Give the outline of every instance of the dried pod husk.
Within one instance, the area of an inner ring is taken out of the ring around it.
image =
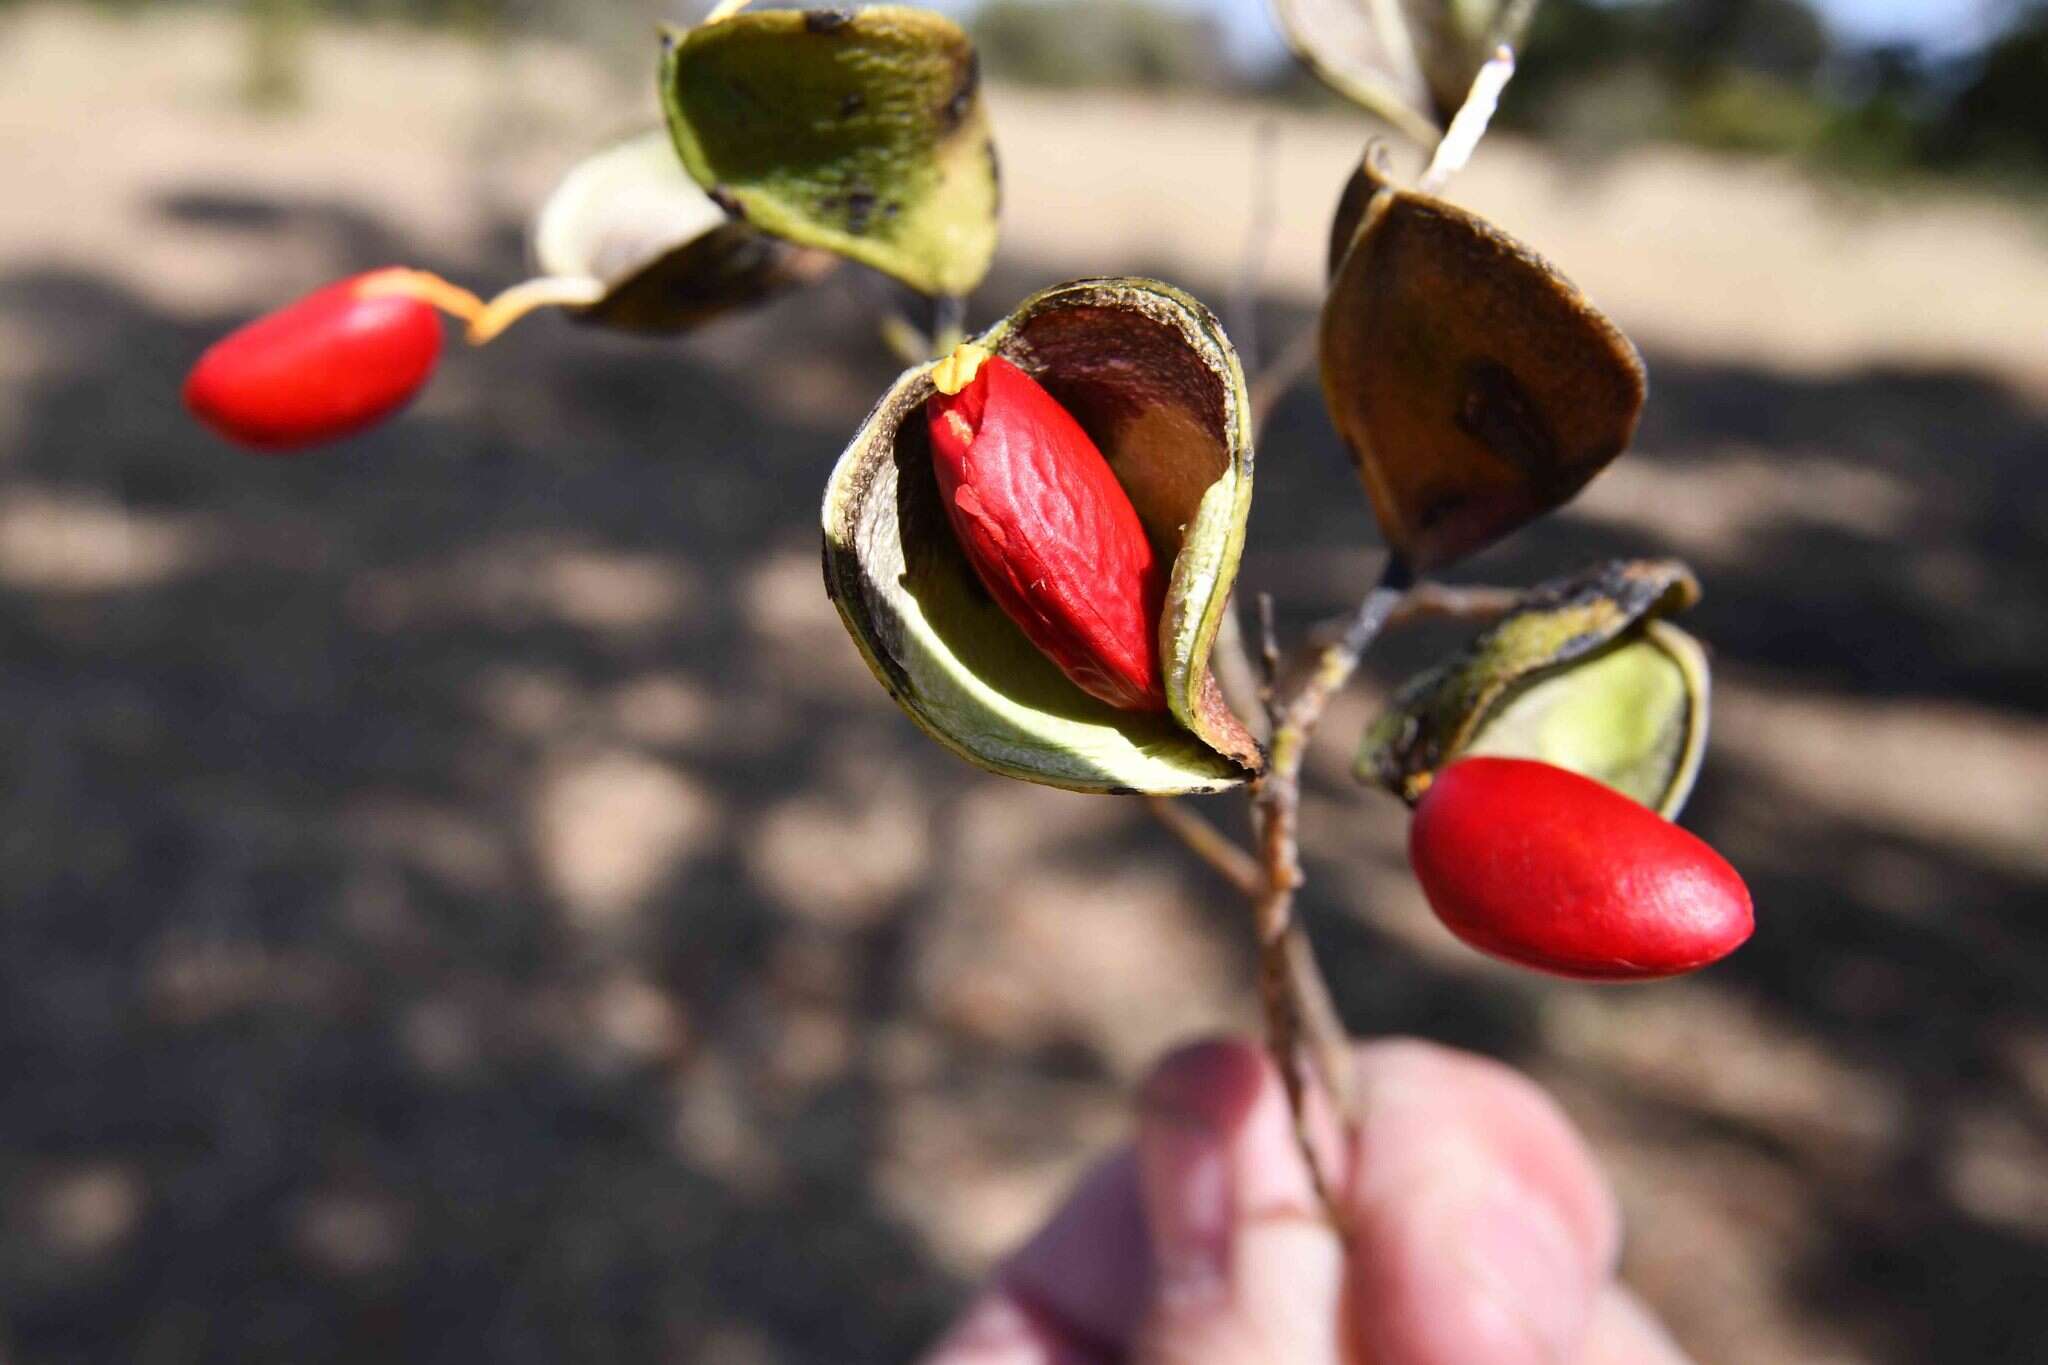
[[[1421,142],[1431,142],[1461,106],[1480,69],[1499,46],[1518,47],[1535,10],[1535,0],[1273,0],[1282,28],[1293,50],[1325,83]]]
[[[534,254],[543,273],[551,278],[590,278],[603,286],[600,298],[574,311],[582,320],[633,331],[670,332],[688,329],[730,310],[757,303],[780,289],[820,279],[837,262],[827,253],[802,249],[733,221],[683,169],[667,131],[655,128],[584,160],[557,186],[535,221]]]
[[[1208,664],[1240,557],[1251,496],[1252,448],[1244,380],[1234,352],[1209,310],[1172,287],[1138,278],[1073,281],[1034,296],[976,342],[1030,374],[1094,440],[1137,511],[1156,550],[1172,564],[1158,634],[1168,711],[1122,711],[1085,693],[1036,648],[982,588],[939,502],[924,406],[936,390],[929,363],[906,372],[883,397],[835,468],[823,502],[824,565],[828,591],[878,679],[921,727],[968,760],[1005,775],[1075,790],[1168,793],[1220,791],[1248,780],[1263,762],[1257,742],[1225,703]]]
[[[736,219],[799,245],[824,249],[874,268],[930,295],[963,296],[983,280],[997,240],[998,175],[973,44],[955,23],[927,11],[892,5],[855,10],[823,9],[732,13],[668,37],[661,89],[675,146],[690,174]]]
[[[1698,598],[1698,585],[1686,567],[1674,561],[1614,561],[1536,589],[1521,606],[1475,638],[1460,655],[1406,683],[1365,736],[1355,767],[1359,779],[1381,785],[1413,804],[1444,767],[1461,758],[1479,755],[1540,760],[1597,780],[1669,818],[1679,812],[1697,776],[1708,729],[1709,669],[1697,641],[1658,618],[1685,609]]]
[[[494,297],[470,323],[469,340],[486,343],[537,307],[561,307],[579,321],[625,331],[660,334],[686,331],[732,310],[756,304],[779,290],[820,279],[838,263],[830,253],[800,248],[734,221],[684,170],[666,130],[655,129],[608,147],[580,162],[558,184],[535,219],[531,248],[541,274]]]
[[[1628,446],[1646,396],[1647,379],[1640,357],[1628,339],[1549,263],[1487,221],[1439,199],[1394,186],[1370,154],[1345,198],[1332,239],[1342,245],[1321,319],[1321,370],[1326,406],[1354,456],[1387,542],[1417,572],[1437,568],[1468,555],[1568,501]],[[1357,213],[1355,231],[1344,232],[1348,214]]]

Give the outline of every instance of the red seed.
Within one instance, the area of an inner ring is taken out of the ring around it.
[[[1439,773],[1416,807],[1409,842],[1410,861],[1432,908],[1453,933],[1480,951],[1535,969],[1581,979],[1636,980],[1672,975],[1702,967],[1735,951],[1753,932],[1751,895],[1734,869],[1705,842],[1609,787],[1563,768],[1522,759],[1472,758],[1454,763]]]
[[[183,401],[195,416],[226,439],[260,451],[280,453],[339,438],[377,423],[407,403],[432,374],[442,345],[441,321],[433,306],[401,287],[412,272],[375,271],[331,284],[280,310],[249,323],[214,344],[200,358],[184,383]]]
[[[987,358],[958,394],[937,393],[926,406],[934,466],[941,497],[960,545],[987,591],[1024,634],[1082,690],[1119,709],[1154,711],[1166,709],[1157,638],[1167,567],[1154,552],[1131,501],[1095,444],[1070,414],[1032,378],[1003,358]]]

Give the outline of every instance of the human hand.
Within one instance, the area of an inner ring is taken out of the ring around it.
[[[1037,1235],[1011,1257],[930,1355],[925,1365],[1337,1365],[1685,1365],[1686,1356],[1613,1278],[1619,1233],[1614,1196],[1555,1103],[1522,1075],[1489,1060],[1414,1041],[1369,1042],[1354,1050],[1354,1089],[1362,1109],[1348,1141],[1329,1124],[1316,1143],[1353,1229],[1350,1255],[1320,1212],[1276,1072],[1260,1049],[1241,1040],[1195,1044],[1169,1055],[1142,1087],[1135,1144],[1099,1165]]]

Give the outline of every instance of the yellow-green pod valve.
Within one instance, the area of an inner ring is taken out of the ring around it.
[[[1427,571],[1469,555],[1566,502],[1627,447],[1645,399],[1647,383],[1640,357],[1628,339],[1549,263],[1490,223],[1445,201],[1394,186],[1371,154],[1345,194],[1333,235],[1334,271],[1321,318],[1321,375],[1326,404],[1359,469],[1387,542],[1415,571]]]
[[[1679,812],[1696,778],[1708,730],[1709,673],[1704,651],[1692,638],[1659,618],[1692,606],[1700,590],[1690,571],[1676,561],[1613,561],[1534,590],[1517,609],[1475,638],[1463,653],[1408,682],[1366,734],[1357,759],[1356,775],[1414,803],[1442,769],[1459,758],[1482,755],[1537,759],[1594,778],[1670,818]]]
[[[729,311],[758,303],[779,290],[819,279],[838,263],[831,253],[799,247],[733,220],[684,170],[666,130],[654,129],[611,146],[579,162],[553,190],[534,221],[531,246],[539,274],[493,299],[471,323],[470,340],[487,342],[536,307],[558,306],[580,321],[634,332],[669,333],[685,331]]]
[[[858,261],[932,296],[963,296],[987,274],[997,241],[998,174],[973,45],[958,25],[929,11],[885,4],[871,8],[747,11],[724,7],[695,29],[668,33],[662,76],[662,97],[675,145],[688,172],[732,216],[768,234]]]
[[[997,773],[1081,792],[1211,793],[1240,785],[1264,762],[1255,738],[1224,701],[1208,663],[1241,556],[1251,495],[1253,459],[1247,397],[1238,360],[1213,314],[1182,292],[1148,279],[1094,279],[1063,284],[1034,296],[952,358],[912,368],[895,381],[849,445],[830,478],[822,511],[827,589],[875,676],[921,728],[965,758]],[[942,498],[927,404],[958,390],[962,357],[1014,366],[1078,424],[1129,501],[1163,576],[1155,639],[1164,704],[1153,710],[1120,709],[1088,692],[1036,645],[983,585]]]

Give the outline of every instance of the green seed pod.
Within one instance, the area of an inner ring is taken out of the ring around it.
[[[1363,738],[1355,773],[1413,803],[1427,790],[1440,770],[1459,758],[1482,755],[1540,760],[1601,781],[1669,818],[1676,815],[1691,790],[1706,743],[1710,676],[1704,652],[1694,639],[1657,618],[1686,609],[1698,599],[1698,585],[1688,569],[1674,561],[1614,561],[1535,589],[1521,606],[1475,638],[1460,655],[1408,682]]]
[[[938,362],[909,369],[886,393],[841,458],[828,484],[823,511],[825,577],[829,593],[878,679],[921,727],[959,754],[994,772],[1073,790],[1161,793],[1219,791],[1245,782],[1264,761],[1255,739],[1224,702],[1208,664],[1240,558],[1251,495],[1252,453],[1247,400],[1238,360],[1213,315],[1186,294],[1147,279],[1099,279],[1063,284],[1032,297],[975,343],[1026,372],[1079,423],[1107,461],[1159,555],[1171,565],[1157,633],[1167,710],[1120,710],[1084,692],[1033,643],[982,587],[939,500],[926,415]]]
[[[733,309],[755,304],[781,289],[821,278],[838,263],[830,253],[797,247],[732,220],[683,169],[667,131],[655,129],[602,150],[576,165],[552,192],[534,222],[532,250],[541,274],[493,299],[470,329],[473,342],[487,341],[536,307],[563,306],[577,319],[616,329],[651,333],[682,332]]]
[[[668,33],[661,89],[673,140],[689,173],[736,219],[801,246],[822,248],[874,268],[930,295],[964,296],[985,277],[996,245],[999,192],[995,153],[981,96],[977,53],[960,27],[929,11],[888,5],[856,10],[722,12],[693,30]]]
[[[1480,69],[1499,46],[1518,47],[1535,10],[1535,0],[1274,0],[1283,30],[1296,54],[1332,89],[1380,116],[1419,142],[1431,143],[1462,104]]]
[[[1393,186],[1370,154],[1341,203],[1333,238],[1337,260],[1321,319],[1321,370],[1326,406],[1355,459],[1389,544],[1418,572],[1440,567],[1478,550],[1569,500],[1629,445],[1648,387],[1641,359],[1628,339],[1550,264],[1482,218],[1436,198]]]

